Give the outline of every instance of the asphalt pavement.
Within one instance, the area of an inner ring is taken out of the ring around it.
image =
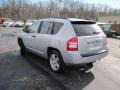
[[[96,62],[91,70],[85,72],[81,70],[77,70],[70,68],[67,69],[64,73],[58,74],[55,73],[50,70],[48,63],[48,61],[38,56],[31,53],[29,53],[24,57],[21,56],[19,52],[19,47],[17,43],[17,36],[21,31],[22,33],[22,28],[4,27],[0,27],[0,90],[120,90],[120,38],[112,39],[113,38],[108,38],[108,44],[110,48],[110,51],[108,56],[101,60]]]

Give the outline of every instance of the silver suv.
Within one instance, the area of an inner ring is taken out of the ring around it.
[[[65,66],[81,66],[85,68],[86,67],[93,66],[93,63],[98,60],[108,55],[108,49],[106,36],[96,23],[96,22],[88,20],[78,19],[70,18],[66,19],[52,18],[49,18],[45,19],[41,19],[32,24],[31,26],[23,30],[25,31],[18,36],[18,41],[20,48],[21,55],[25,55],[28,50],[49,60],[50,68],[55,72],[59,72],[64,70],[65,68]]]

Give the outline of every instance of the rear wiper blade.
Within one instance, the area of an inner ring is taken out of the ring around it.
[[[91,34],[99,34],[101,32],[94,32]]]

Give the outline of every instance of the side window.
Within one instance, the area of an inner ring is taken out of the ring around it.
[[[29,27],[30,33],[37,33],[40,25],[40,22],[37,22],[33,24]]]
[[[42,21],[41,29],[40,33],[43,34],[47,34],[49,29],[50,22],[46,21],[44,21],[43,23]]]
[[[54,22],[53,29],[53,34],[55,34],[62,28],[64,24],[59,22]]]

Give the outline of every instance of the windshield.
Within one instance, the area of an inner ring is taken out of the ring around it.
[[[101,30],[98,25],[94,24],[73,24],[73,27],[77,36],[88,36],[98,34],[102,31]]]

